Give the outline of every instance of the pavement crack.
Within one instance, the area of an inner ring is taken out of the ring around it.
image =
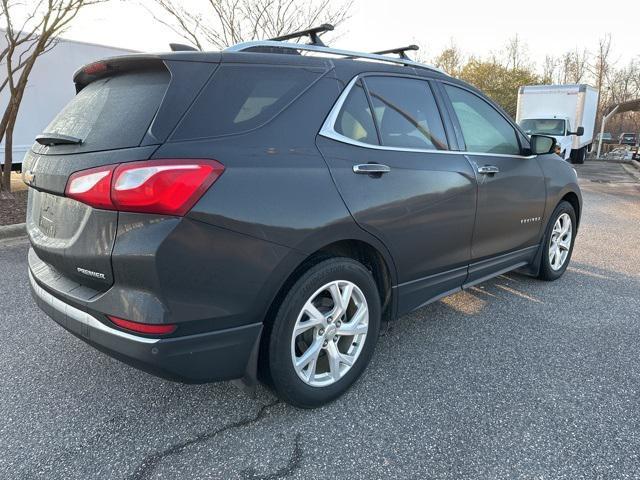
[[[219,435],[231,430],[244,427],[258,422],[263,419],[269,409],[279,403],[279,399],[275,401],[262,405],[255,415],[223,426],[212,431],[204,432],[194,437],[171,446],[161,451],[147,455],[130,477],[131,480],[141,480],[149,478],[159,463],[168,457],[181,454],[186,449],[190,446],[206,442]]]
[[[291,475],[302,466],[302,461],[303,457],[302,453],[302,449],[300,445],[301,433],[299,432],[295,435],[292,453],[286,465],[272,473],[264,475],[257,474],[254,468],[244,470],[242,473],[243,478],[253,480],[276,480],[286,478]]]

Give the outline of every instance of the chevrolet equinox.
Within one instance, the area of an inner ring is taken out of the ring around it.
[[[140,54],[107,59],[83,67],[73,77],[77,94],[37,139],[25,158],[23,179],[29,186],[27,228],[31,246],[28,255],[30,287],[39,307],[64,328],[105,353],[150,373],[187,383],[240,379],[251,384],[257,377],[269,384],[282,399],[301,407],[315,407],[338,397],[354,383],[372,358],[381,324],[514,268],[544,280],[557,280],[568,267],[579,223],[582,201],[574,169],[553,153],[553,138],[525,134],[502,109],[475,88],[432,67],[396,57],[335,50],[327,47],[261,40],[238,45],[221,52],[180,51],[154,55]]]

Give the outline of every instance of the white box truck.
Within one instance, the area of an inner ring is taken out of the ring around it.
[[[586,152],[593,141],[598,99],[598,92],[595,88],[585,84],[574,84],[570,85],[546,85],[524,86],[520,87],[518,97],[516,121],[528,135],[535,134],[554,136],[561,149],[561,154],[565,160],[570,160],[574,163],[583,163],[586,156]]]

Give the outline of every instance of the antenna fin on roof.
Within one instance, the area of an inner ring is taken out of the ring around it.
[[[408,59],[410,58],[406,55],[406,51],[415,51],[420,50],[418,46],[414,44],[407,46],[385,50],[373,52],[375,54],[381,55],[390,54],[398,54],[400,58],[404,59]]]
[[[319,26],[283,35],[269,39],[271,41],[284,41],[292,39],[296,39],[302,37],[308,36],[310,40],[310,45],[322,46],[326,46],[320,38],[320,34],[325,32],[334,30],[334,26],[327,23]]]

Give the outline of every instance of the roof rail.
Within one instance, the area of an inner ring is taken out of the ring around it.
[[[420,50],[418,46],[414,44],[403,47],[400,47],[392,49],[385,50],[374,52],[373,53],[378,55],[393,54],[398,54],[400,58],[404,59],[408,59],[410,58],[406,55],[406,51],[415,51]]]
[[[328,54],[350,58],[373,60],[435,71],[447,75],[444,71],[436,67],[416,62],[407,58],[396,58],[374,53],[369,53],[330,48],[325,46],[309,45],[269,40],[264,41],[260,40],[240,43],[227,48],[223,51],[230,52],[252,51],[264,53],[266,51],[272,52],[282,50],[285,54],[284,50],[305,51]]]
[[[320,38],[320,34],[325,32],[334,30],[334,26],[330,24],[326,23],[321,25],[317,27],[313,27],[308,29],[290,33],[270,39],[270,41],[282,41],[299,38],[303,37],[308,36],[310,40],[310,45],[322,46],[326,46]]]

